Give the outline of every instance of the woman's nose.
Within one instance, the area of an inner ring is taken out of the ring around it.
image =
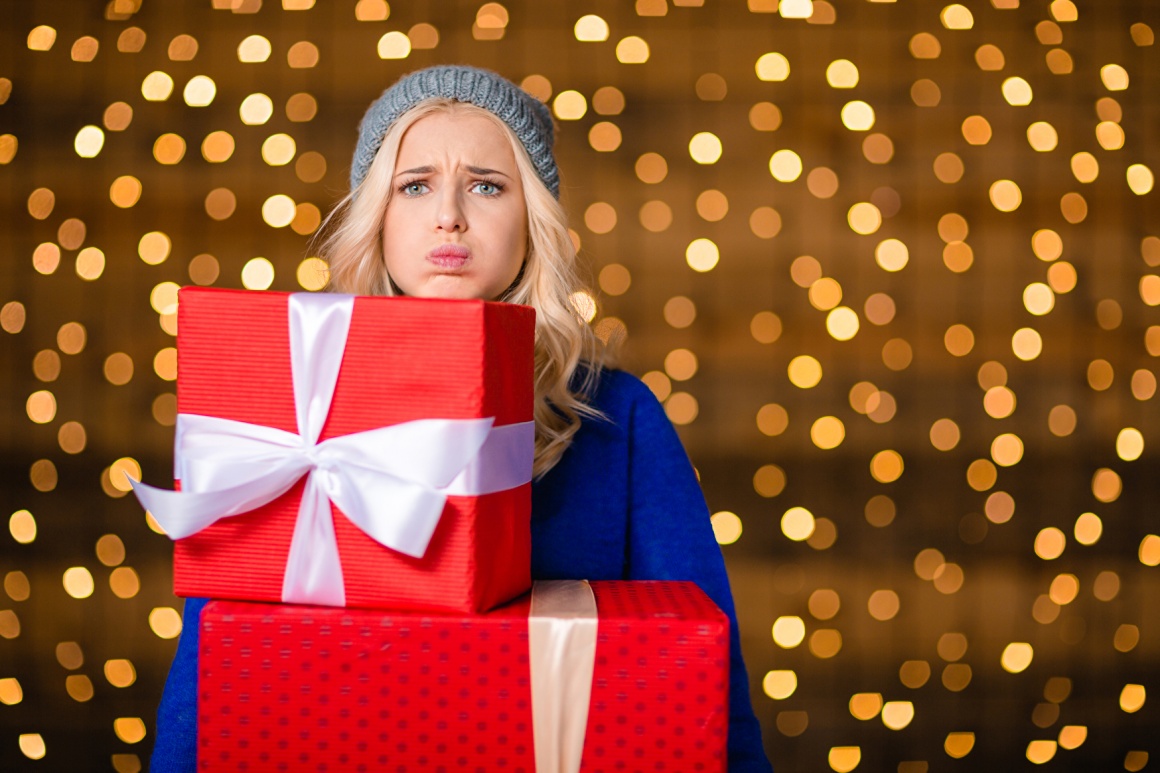
[[[440,230],[447,232],[461,232],[466,230],[467,224],[459,194],[453,188],[441,192],[438,201],[438,209],[436,214],[437,226]]]

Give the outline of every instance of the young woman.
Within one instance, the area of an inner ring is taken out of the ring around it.
[[[547,107],[495,73],[468,67],[438,66],[406,75],[373,103],[362,122],[351,173],[351,191],[334,212],[323,254],[330,264],[332,289],[344,293],[500,300],[536,308],[535,401],[536,438],[532,519],[532,575],[534,579],[655,579],[695,581],[729,616],[731,628],[729,771],[769,771],[749,693],[728,579],[695,473],[670,422],[648,388],[628,373],[600,367],[598,342],[571,305],[570,295],[578,289],[575,254],[558,197],[558,170],[552,154],[553,127]],[[197,624],[204,599],[186,602],[185,625],[159,712],[152,771],[193,771],[196,746]]]

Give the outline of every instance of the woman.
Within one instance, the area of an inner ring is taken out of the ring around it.
[[[695,581],[729,616],[731,628],[729,771],[769,771],[748,690],[728,580],[696,476],[673,428],[648,388],[625,372],[600,368],[596,340],[570,304],[570,294],[579,288],[565,214],[557,201],[559,184],[550,114],[544,105],[495,73],[468,67],[439,66],[406,75],[373,103],[363,120],[351,172],[351,191],[335,211],[323,254],[330,260],[332,289],[346,293],[499,300],[530,305],[537,310],[535,354],[536,479],[533,484],[532,575],[534,579],[666,579]],[[193,770],[196,741],[197,618],[205,601],[192,599],[186,603],[186,623],[159,712],[152,771]]]

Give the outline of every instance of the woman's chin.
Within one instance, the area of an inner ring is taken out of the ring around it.
[[[440,275],[427,280],[415,293],[405,292],[412,297],[452,300],[491,300],[494,295],[488,288],[484,288],[477,283],[466,277],[455,275]]]

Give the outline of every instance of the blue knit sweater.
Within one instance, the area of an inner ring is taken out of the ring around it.
[[[533,484],[532,575],[534,579],[655,579],[695,581],[729,617],[731,629],[730,717],[728,744],[730,773],[770,772],[770,765],[763,751],[760,730],[750,702],[748,680],[740,649],[735,611],[722,556],[711,530],[708,510],[691,465],[677,435],[651,391],[639,380],[623,371],[604,371],[592,403],[608,420],[586,420],[557,466]],[[185,624],[158,712],[157,735],[151,766],[152,773],[191,773],[195,770],[198,621],[205,599],[188,599],[185,606]]]

